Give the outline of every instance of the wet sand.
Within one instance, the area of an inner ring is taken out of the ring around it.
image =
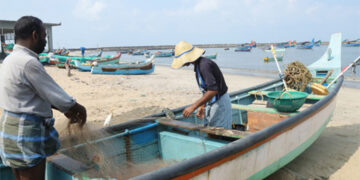
[[[119,75],[92,75],[88,72],[80,72],[76,70],[72,70],[72,76],[67,77],[65,69],[59,69],[55,67],[46,67],[47,71],[64,90],[87,108],[88,116],[88,121],[87,125],[91,128],[101,128],[108,114],[112,111],[113,117],[110,124],[115,124],[146,116],[151,114],[160,112],[164,108],[175,108],[189,104],[201,97],[200,93],[195,80],[193,69],[186,69],[174,70],[168,67],[156,66],[154,74],[129,76]],[[316,142],[307,150],[282,170],[277,172],[269,177],[269,179],[288,179],[292,177],[288,172],[293,172],[298,175],[297,177],[309,178],[340,179],[360,179],[360,171],[358,170],[360,166],[360,90],[342,87],[337,99],[337,106],[332,119],[328,126]],[[224,74],[230,92],[242,89],[266,82],[272,80],[268,78],[256,77],[228,74]],[[64,115],[56,111],[54,113],[56,120],[55,126],[61,134],[66,134],[65,129],[68,122]]]

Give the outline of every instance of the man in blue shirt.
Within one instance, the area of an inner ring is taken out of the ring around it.
[[[204,54],[205,50],[198,48],[194,47],[190,44],[184,41],[181,41],[176,45],[175,50],[175,57],[171,66],[176,69],[193,64],[197,83],[200,89],[203,94],[203,96],[193,104],[187,107],[183,112],[183,117],[188,117],[198,108],[196,116],[201,119],[205,118],[205,124],[210,126],[217,127],[222,127],[227,129],[231,129],[232,121],[231,105],[230,98],[227,92],[228,89],[226,84],[222,73],[216,63],[209,59],[201,56]]]

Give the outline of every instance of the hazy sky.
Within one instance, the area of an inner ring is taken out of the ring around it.
[[[45,22],[57,23],[61,21],[62,25],[53,28],[54,44],[55,48],[63,47],[76,48],[81,46],[90,47],[148,45],[173,45],[182,39],[195,44],[212,43],[242,43],[254,40],[258,42],[275,42],[292,40],[303,41],[309,41],[313,38],[328,41],[331,33],[342,32],[343,38],[354,39],[360,38],[360,0],[354,0],[254,0],[151,0],[64,0],[60,1],[50,0],[12,0],[0,0],[1,19],[8,20],[16,20],[24,15],[32,15],[40,18]]]

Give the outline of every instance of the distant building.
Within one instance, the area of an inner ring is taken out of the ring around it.
[[[0,20],[0,36],[1,44],[6,43],[4,44],[14,43],[14,28],[16,21],[2,20]],[[60,23],[44,23],[47,35],[47,47],[48,51],[53,51],[53,46],[52,27],[55,26],[59,26],[62,24]],[[4,51],[3,47],[1,45],[1,51],[0,53],[3,53]]]

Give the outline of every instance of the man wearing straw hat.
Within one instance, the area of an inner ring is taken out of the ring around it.
[[[227,129],[231,129],[232,120],[231,105],[230,98],[227,92],[228,89],[226,84],[222,73],[216,63],[209,59],[201,56],[204,54],[205,50],[198,48],[194,47],[187,42],[181,41],[176,45],[175,50],[175,57],[172,64],[172,68],[176,69],[193,64],[197,83],[203,95],[201,98],[191,105],[186,108],[183,112],[183,117],[188,117],[198,108],[196,116],[201,119],[205,118],[205,125],[216,127],[222,127]]]

